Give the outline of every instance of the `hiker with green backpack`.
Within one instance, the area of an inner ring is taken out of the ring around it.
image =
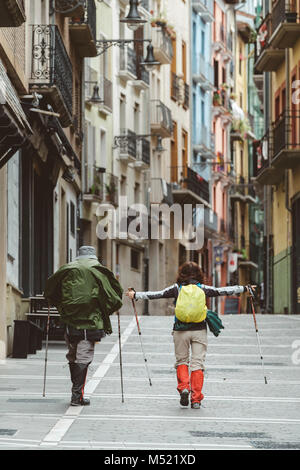
[[[65,338],[68,349],[67,357],[69,364],[72,386],[71,406],[82,406],[89,405],[90,401],[84,397],[84,388],[89,366],[93,359],[95,344],[108,334],[112,333],[110,315],[119,310],[122,305],[122,288],[112,272],[98,261],[94,247],[84,246],[79,249],[79,255],[76,260],[64,265],[48,279],[44,294],[50,305],[57,307],[61,322],[65,327]]]
[[[217,337],[223,325],[217,314],[207,309],[206,302],[206,297],[214,297],[226,295],[236,295],[249,291],[248,286],[231,286],[219,288],[203,285],[204,275],[198,264],[191,262],[186,262],[179,269],[177,280],[175,284],[161,291],[151,292],[136,292],[130,288],[126,293],[131,299],[140,300],[138,299],[148,300],[164,298],[174,298],[176,304],[174,326],[172,331],[175,350],[177,379],[177,389],[180,395],[180,405],[189,406],[189,397],[191,393],[191,407],[198,410],[204,397],[202,393],[207,345],[207,325],[212,333]],[[190,348],[191,350],[191,361],[190,358]]]

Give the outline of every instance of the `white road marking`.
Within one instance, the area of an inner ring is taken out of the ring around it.
[[[247,395],[241,396],[213,396],[215,395],[210,396],[205,394],[205,401],[243,401],[247,402],[251,401],[256,402],[277,402],[296,403],[300,402],[300,397],[284,397],[248,396]],[[151,400],[155,399],[178,400],[179,395],[177,394],[170,395],[166,394],[157,394],[153,395],[143,394],[134,394],[124,394],[125,399],[134,399]],[[31,397],[40,397],[40,394],[27,392],[29,393],[10,394],[6,393],[0,393],[0,397],[9,397],[14,398],[30,396]],[[95,393],[93,395],[94,398],[105,398],[120,399],[120,394],[104,393],[99,394]],[[70,395],[67,393],[47,393],[47,396],[54,398],[63,398]],[[77,414],[80,408],[74,408],[74,413]],[[11,413],[0,413],[1,416]],[[25,416],[25,414],[21,413],[19,415]],[[70,413],[67,415],[72,414],[69,407]],[[43,415],[46,416],[54,416],[52,415]],[[34,417],[34,414],[29,415]],[[40,416],[38,413],[36,416]],[[61,415],[55,415],[56,417]]]
[[[88,421],[91,420],[96,420],[104,421],[108,420],[115,421],[187,421],[187,416],[169,416],[157,415],[159,416],[151,415],[97,415],[95,414],[91,416],[86,415],[78,417],[78,420]],[[290,418],[292,419],[284,418],[262,418],[230,417],[215,417],[201,416],[201,410],[198,416],[188,416],[189,421],[206,422],[204,421],[235,422],[258,423],[271,424],[300,424],[300,419]]]
[[[200,443],[202,444],[195,443],[183,444],[182,442],[178,443],[146,442],[126,442],[122,441],[118,442],[92,441],[64,441],[60,443],[59,448],[81,449],[114,450],[135,450],[144,449],[148,450],[172,449],[176,450],[183,449],[191,450],[196,449],[214,448],[218,449],[221,448],[228,449],[232,448],[237,449],[254,449],[250,444],[234,444]],[[37,447],[40,445],[40,441],[19,440],[18,441],[7,439],[0,439],[0,446],[25,447]],[[54,444],[50,442],[48,443],[44,443],[43,446],[48,447],[52,447]]]
[[[84,407],[71,407],[70,405],[66,412],[45,437],[41,443],[42,446],[51,443],[57,445],[61,440],[74,422],[76,418],[78,418],[83,408]],[[86,383],[85,392],[88,394],[92,394],[109,369],[112,363],[118,355],[118,344],[115,344],[111,351],[103,362],[98,368],[91,379]],[[126,342],[136,325],[136,321],[134,317],[120,338],[123,345]]]

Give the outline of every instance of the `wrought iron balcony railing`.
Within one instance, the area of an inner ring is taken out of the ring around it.
[[[209,88],[212,86],[214,78],[213,75],[213,69],[212,65],[208,62],[202,54],[198,54],[193,57],[193,79],[201,83],[204,85],[206,84]]]
[[[179,77],[173,72],[171,72],[171,98],[176,101],[180,100],[179,99],[180,93],[180,77]]]
[[[137,80],[141,80],[142,81],[147,85],[149,86],[150,84],[150,73],[146,70],[145,66],[140,63],[142,60],[141,56],[140,58],[139,56],[136,61],[137,70],[136,71]]]
[[[289,151],[296,151],[300,152],[300,112],[293,110],[285,110],[272,125],[273,143],[273,147],[272,158],[275,158],[282,150]]]
[[[285,22],[294,23],[299,22],[299,14],[297,11],[297,2],[294,0],[277,0],[277,2],[273,3],[271,20],[272,26],[272,33],[274,33],[279,24]]]
[[[120,69],[119,73],[121,77],[128,80],[131,79],[137,79],[137,58],[135,50],[129,47],[125,46],[124,47],[120,47]]]
[[[55,10],[56,12],[61,14],[66,17],[78,16],[82,16],[84,13],[84,8],[85,0],[54,0],[54,4]]]
[[[115,144],[119,147],[120,151],[120,158],[123,160],[135,160],[137,156],[137,144],[136,133],[132,131],[129,129],[121,129],[121,135],[115,137]]]
[[[31,41],[32,55],[30,77],[30,87],[49,98],[54,110],[61,114],[60,120],[65,127],[71,124],[72,116],[73,84],[73,79],[72,64],[64,45],[59,29],[56,25],[31,25]]]
[[[162,101],[158,100],[150,100],[150,112],[151,128],[154,134],[160,135],[163,137],[171,137],[173,130],[173,123],[171,111]]]
[[[97,31],[96,30],[96,7],[95,0],[84,0],[80,3],[83,3],[84,10],[83,15],[79,16],[73,16],[70,20],[70,24],[75,25],[87,25],[90,27],[93,39],[96,40]]]
[[[156,59],[162,64],[171,64],[173,57],[173,47],[171,38],[164,28],[154,27],[152,30],[152,42],[154,50],[154,55]]]
[[[204,21],[214,21],[213,2],[213,0],[192,0],[192,7],[196,12],[200,14]]]
[[[146,138],[142,138],[141,143],[141,158],[143,162],[147,165],[150,165],[150,142]]]
[[[93,57],[97,55],[96,38],[97,40],[96,13],[96,7],[95,0],[83,0],[83,14],[73,15],[70,19],[70,35],[72,40],[76,46],[79,55],[83,57]]]
[[[218,230],[218,216],[215,212],[210,209],[206,207],[204,207],[204,225],[205,229],[212,233],[213,232],[217,232]]]
[[[171,167],[171,171],[173,175],[177,175],[177,181],[175,184],[179,185],[182,189],[186,189],[189,190],[209,203],[210,194],[209,196],[209,183],[202,177],[198,173],[188,166],[177,166],[175,167]]]
[[[105,189],[104,183],[105,177],[105,172],[100,168],[94,165],[86,165],[85,175],[84,190],[84,194],[89,196],[90,199],[97,199],[102,200],[104,199]]]
[[[111,81],[106,78],[107,77],[102,76],[101,78],[100,76],[100,95],[103,100],[103,101],[102,105],[108,109],[110,111],[112,111],[112,87],[113,85]]]
[[[186,83],[184,83],[184,97],[183,106],[185,109],[189,108],[190,92],[190,86]]]
[[[213,133],[209,131],[207,127],[203,124],[202,125],[198,124],[194,129],[193,136],[193,146],[196,150],[200,151],[205,154],[206,153],[214,153],[215,145],[215,137]]]

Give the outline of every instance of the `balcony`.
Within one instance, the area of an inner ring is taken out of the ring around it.
[[[300,161],[300,112],[292,110],[288,110],[283,112],[273,124],[272,128],[273,138],[272,166],[281,170],[288,169],[292,169],[299,165]]]
[[[99,111],[107,115],[112,113],[112,82],[105,77],[101,75],[99,83],[100,92],[100,96],[104,103],[100,103],[99,107]]]
[[[224,124],[232,122],[232,118],[231,114],[229,96],[226,90],[224,89],[219,89],[213,93],[213,98],[212,117],[215,118],[220,117],[224,120]]]
[[[214,78],[213,75],[213,68],[211,64],[207,62],[202,54],[197,54],[193,59],[193,81],[197,83],[206,91],[214,90],[212,89],[214,88],[213,83]]]
[[[84,6],[85,0],[55,0],[55,6],[56,12],[60,13],[62,16],[66,17],[70,17],[75,16],[80,17],[84,15]]]
[[[253,188],[253,185],[246,183],[245,178],[242,176],[238,177],[237,177],[233,184],[230,187],[229,194],[231,201],[245,203],[255,203],[256,201],[255,192]]]
[[[148,139],[143,137],[137,139],[137,157],[134,163],[134,167],[139,170],[143,170],[149,168],[150,164],[150,143]]]
[[[22,25],[26,20],[24,4],[24,0],[2,0],[1,4],[0,27],[18,27]]]
[[[84,10],[82,15],[74,16],[70,19],[69,29],[70,31],[70,36],[72,41],[76,47],[76,50],[81,57],[94,57],[97,55],[96,40],[96,9],[95,0],[84,0]]]
[[[283,112],[273,124],[259,144],[255,146],[254,161],[256,164],[256,179],[260,184],[267,185],[273,185],[278,184],[284,175],[284,170],[296,168],[300,162],[300,113],[292,110],[288,110]]]
[[[60,121],[63,127],[68,127],[72,121],[73,80],[72,65],[61,36],[58,27],[54,25],[31,25],[31,42],[32,56],[30,75],[30,89],[43,95],[56,112],[60,114]]]
[[[146,70],[145,66],[140,63],[142,59],[141,57],[137,57],[136,64],[136,78],[133,82],[132,85],[139,91],[141,91],[149,89],[150,83],[150,73]]]
[[[135,50],[129,47],[124,46],[120,48],[120,65],[119,74],[120,78],[126,81],[131,80],[137,80],[137,59]]]
[[[218,217],[216,213],[212,210],[205,206],[204,211],[204,227],[206,235],[211,235],[211,236],[218,232]]]
[[[173,199],[172,188],[171,184],[167,183],[163,178],[151,178],[150,189],[150,204],[162,204],[164,203],[169,205],[170,207],[173,203]]]
[[[169,35],[164,28],[156,27],[152,27],[152,43],[154,50],[154,55],[156,60],[163,64],[171,64],[173,57],[173,50],[172,41]]]
[[[140,0],[139,8],[140,7],[141,7],[148,12],[149,12],[150,8],[150,4],[149,0]]]
[[[105,200],[110,203],[117,207],[119,204],[119,181],[118,177],[110,173],[105,173]]]
[[[295,42],[299,39],[300,31],[300,26],[299,15],[297,9],[297,5],[295,1],[279,0],[273,5],[272,10],[271,19],[272,25],[272,34],[270,41],[273,47],[281,49],[290,48],[294,46]]]
[[[192,6],[193,10],[197,12],[205,22],[212,22],[214,21],[213,8],[213,4],[212,0],[192,0]]]
[[[211,133],[205,125],[198,125],[193,136],[193,150],[196,152],[201,153],[201,155],[210,158],[214,156],[214,134]]]
[[[135,162],[137,157],[137,143],[136,134],[132,131],[128,129],[121,129],[121,135],[115,137],[114,142],[115,140],[115,147],[119,147],[119,157],[120,161],[126,163]]]
[[[93,202],[103,202],[105,195],[105,169],[98,167],[94,165],[86,165],[85,172],[85,179],[84,184],[83,197],[84,201]]]
[[[180,77],[178,76],[173,72],[171,72],[171,98],[175,101],[179,101],[180,97]]]
[[[190,92],[190,87],[187,83],[183,82],[183,92],[184,96],[183,103],[183,107],[184,109],[188,109],[189,108]]]
[[[151,129],[151,133],[162,137],[163,138],[171,138],[173,131],[173,124],[172,117],[170,109],[166,106],[159,100],[150,100],[150,113]]]
[[[257,59],[254,65],[255,73],[267,72],[272,71],[276,71],[281,64],[284,59],[285,55],[284,49],[274,48],[270,40],[272,33],[272,14],[269,13],[264,19],[262,23],[259,28],[259,32],[260,42],[258,43],[257,54]]]
[[[273,145],[272,136],[272,129],[269,129],[263,138],[253,146],[253,160],[255,165],[254,171],[256,178],[257,182],[262,185],[277,185],[283,177],[282,171],[279,171],[272,166]]]
[[[183,166],[181,167],[171,167],[172,174],[177,176],[177,181],[173,183],[173,195],[175,202],[183,203],[209,203],[210,196],[209,193],[209,183],[196,172],[188,166]]]

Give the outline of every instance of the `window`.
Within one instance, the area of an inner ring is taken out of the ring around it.
[[[188,136],[187,132],[183,130],[182,133],[182,166],[185,168],[187,166],[188,156]]]
[[[140,201],[140,184],[138,183],[135,184],[134,193],[134,199],[135,203],[139,203]]]
[[[173,182],[177,182],[178,176],[177,178],[178,172],[178,159],[177,138],[177,123],[173,121],[173,136],[171,142],[171,181]]]
[[[71,200],[70,205],[70,230],[71,234],[75,237],[75,223],[76,217],[75,206],[73,202]]]
[[[132,249],[131,250],[131,269],[138,270],[140,270],[140,252],[136,250]]]
[[[106,130],[102,129],[100,129],[100,167],[106,169],[107,163],[107,147]]]
[[[219,86],[219,63],[218,61],[214,59],[214,85],[217,89]]]
[[[202,29],[201,34],[201,53],[203,57],[205,54],[205,33]]]
[[[186,84],[187,81],[187,72],[186,55],[186,44],[183,40],[182,45],[182,67],[183,79]]]

